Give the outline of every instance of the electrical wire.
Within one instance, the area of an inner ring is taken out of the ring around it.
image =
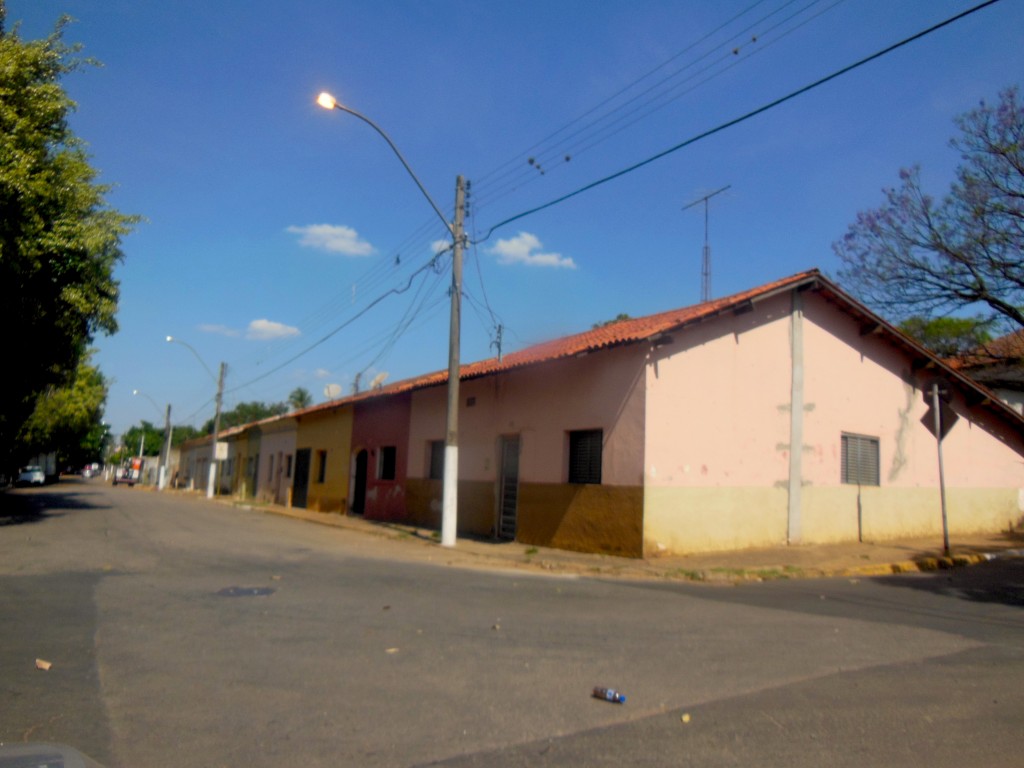
[[[580,187],[573,191],[505,219],[490,227],[478,242],[485,242],[498,229],[511,223],[552,207],[588,191],[640,169],[675,152],[766,112],[924,37],[996,3],[1001,0],[988,0],[949,18],[796,90],[733,119],[729,120],[616,172]]]

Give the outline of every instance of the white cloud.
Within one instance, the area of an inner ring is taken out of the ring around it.
[[[246,338],[256,340],[272,340],[300,335],[300,329],[265,319],[258,319],[250,322],[246,334]]]
[[[499,263],[506,264],[524,264],[528,266],[549,267],[575,269],[576,265],[572,258],[563,256],[558,253],[548,253],[538,252],[543,245],[536,236],[527,232],[520,232],[513,238],[498,241],[489,251],[497,255]]]
[[[448,250],[452,247],[452,243],[447,240],[436,240],[431,243],[430,247],[432,253],[436,255]]]
[[[229,337],[237,337],[241,334],[239,331],[220,324],[200,324],[198,328],[201,332],[208,333],[217,334]]]
[[[375,250],[371,244],[361,239],[355,229],[343,225],[315,224],[304,226],[288,226],[286,231],[300,236],[299,241],[300,245],[350,256],[370,256]]]
[[[326,369],[321,368],[317,368],[313,374],[315,378],[320,379],[324,379],[332,377],[332,373]]]

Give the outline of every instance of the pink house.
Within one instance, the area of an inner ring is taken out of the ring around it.
[[[982,385],[942,361],[864,307],[815,270],[723,298],[642,318],[631,319],[461,367],[459,426],[458,531],[532,544],[637,557],[756,547],[942,535],[938,454],[931,394],[934,385],[942,394],[944,479],[950,533],[994,532],[1024,525],[1024,417]],[[447,372],[442,370],[259,424],[263,461],[260,490],[280,503],[295,452],[295,478],[309,478],[309,499],[295,500],[296,479],[291,481],[292,503],[325,511],[363,514],[368,518],[440,528]],[[189,474],[201,473],[203,452],[182,455]]]
[[[880,319],[814,270],[715,301],[607,326],[461,368],[458,529],[535,544],[635,556],[942,534],[937,447],[926,397],[932,382],[939,382],[957,419],[943,441],[946,491],[951,532],[997,531],[1020,525],[1024,511],[1024,420],[1014,410]],[[439,525],[441,495],[437,447],[444,434],[445,372],[393,385],[411,393],[405,519],[422,524]]]

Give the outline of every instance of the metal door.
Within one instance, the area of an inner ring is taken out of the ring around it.
[[[520,440],[519,435],[501,437],[501,471],[499,481],[499,516],[497,534],[499,538],[514,540],[516,536],[516,524],[518,493]]]

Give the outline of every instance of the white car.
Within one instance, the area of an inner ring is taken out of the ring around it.
[[[19,474],[16,483],[18,485],[35,485],[42,486],[45,482],[45,474],[40,466],[31,465],[23,468]]]

